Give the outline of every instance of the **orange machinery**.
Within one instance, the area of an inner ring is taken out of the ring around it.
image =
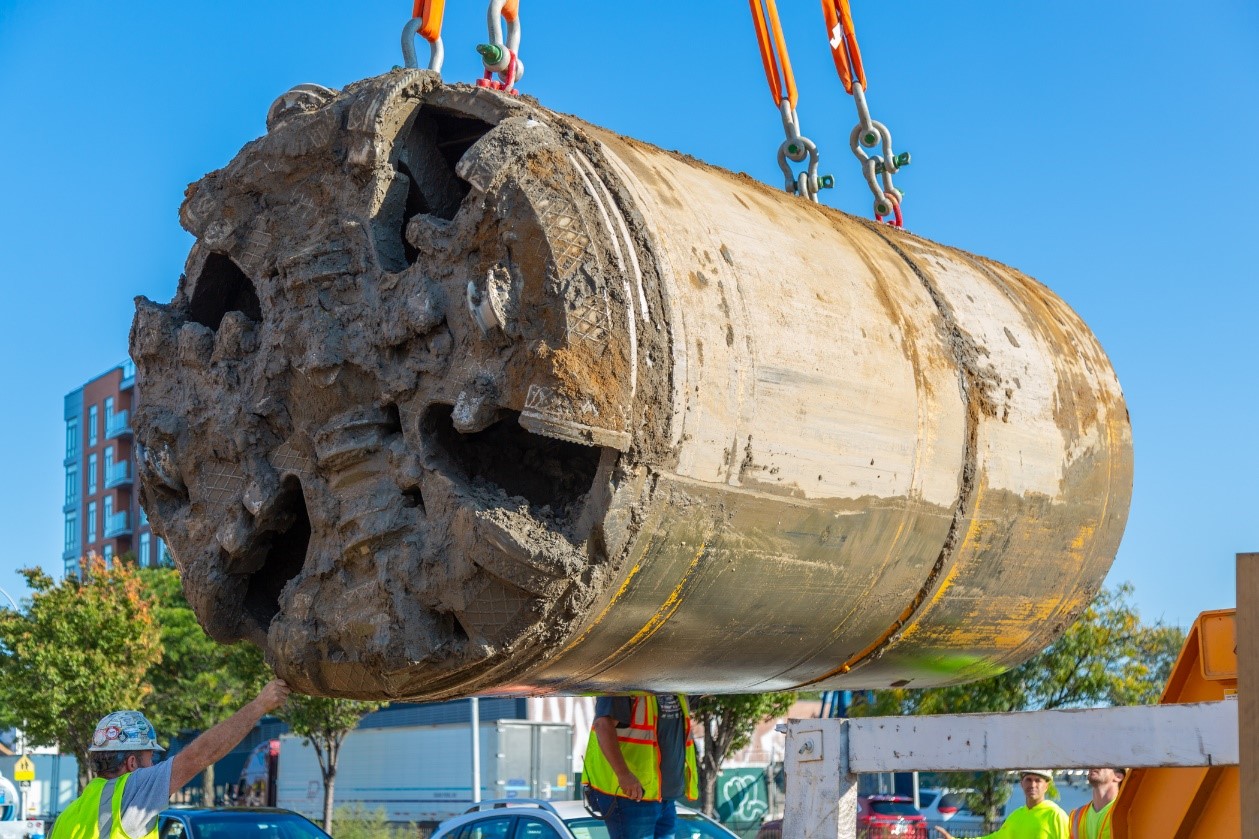
[[[1238,765],[1184,768],[1143,768],[1130,771],[1114,804],[1113,839],[1157,839],[1161,837],[1180,839],[1220,839],[1240,836],[1240,775]],[[1203,702],[1236,699],[1238,679],[1235,609],[1202,612],[1191,628],[1159,704]]]

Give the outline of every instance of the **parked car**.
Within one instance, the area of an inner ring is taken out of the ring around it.
[[[289,810],[270,808],[227,807],[223,808],[174,808],[162,811],[159,816],[158,839],[332,839],[328,834],[304,817]]]
[[[858,797],[857,834],[862,839],[928,839],[928,830],[925,818],[909,797],[893,795],[873,795]]]
[[[584,802],[576,800],[552,801],[519,798],[483,801],[463,814],[443,821],[429,839],[609,839],[605,822],[595,818],[586,810]],[[736,835],[721,825],[689,807],[678,804],[677,809],[676,839],[739,839]]]
[[[858,797],[857,830],[858,839],[928,839],[929,833],[926,820],[908,797],[891,795],[873,795]],[[775,819],[762,824],[755,839],[780,839],[782,832],[782,819]]]
[[[919,807],[926,820],[928,827],[943,826],[959,839],[970,836],[977,836],[983,833],[983,816],[968,809],[966,798],[974,791],[969,789],[931,788],[919,789]]]

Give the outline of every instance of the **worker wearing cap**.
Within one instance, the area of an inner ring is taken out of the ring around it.
[[[1120,784],[1126,775],[1126,768],[1090,768],[1087,774],[1088,782],[1092,790],[1092,800],[1073,811],[1070,816],[1071,839],[1112,839],[1113,834],[1111,824],[1112,806],[1118,794]]]
[[[1069,839],[1070,833],[1068,817],[1060,807],[1045,797],[1052,778],[1051,770],[1040,769],[1026,769],[1021,772],[1020,784],[1025,796],[1025,804],[1012,812],[997,831],[986,836],[996,839]],[[946,839],[953,839],[950,833],[941,826],[935,829]]]
[[[126,710],[109,713],[97,725],[89,751],[96,777],[58,818],[49,839],[157,839],[158,813],[167,807],[171,795],[238,745],[264,715],[282,705],[290,691],[282,680],[273,680],[252,700],[232,716],[202,733],[170,760],[154,764],[154,755],[165,750],[156,742],[156,730],[140,711]]]
[[[644,694],[629,696],[598,698],[583,769],[583,779],[589,805],[604,819],[610,839],[672,839],[675,832],[677,798],[698,799],[696,752],[686,697],[673,694]]]

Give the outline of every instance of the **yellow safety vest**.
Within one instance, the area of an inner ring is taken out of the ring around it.
[[[660,750],[657,735],[658,704],[654,695],[635,695],[633,699],[630,726],[616,731],[621,753],[628,767],[644,786],[644,800],[661,801]],[[588,742],[583,772],[583,783],[601,792],[617,796],[621,789],[612,766],[600,748],[596,734],[592,728]],[[690,800],[698,799],[698,779],[696,753],[688,705],[684,696],[678,696],[685,722],[685,797]]]
[[[115,779],[96,778],[85,788],[84,792],[63,811],[56,821],[50,839],[158,839],[157,827],[140,837],[131,837],[122,829],[121,806],[124,787],[130,772]]]
[[[1070,819],[1071,839],[1087,839],[1085,830],[1088,811],[1092,806],[1091,801],[1072,811]],[[1113,800],[1103,808],[1098,826],[1097,836],[1090,839],[1113,839],[1111,820],[1114,802]]]

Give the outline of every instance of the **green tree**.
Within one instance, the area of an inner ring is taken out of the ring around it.
[[[900,689],[876,692],[871,700],[859,701],[850,712],[855,716],[1000,712],[1108,705],[1150,704],[1157,701],[1185,638],[1182,630],[1161,623],[1143,624],[1131,600],[1130,583],[1102,590],[1078,620],[1046,650],[1019,666],[994,677],[970,684],[923,690]],[[972,772],[950,775],[949,785],[976,788],[967,806],[985,814],[985,829],[991,830],[1011,790],[998,771],[978,779]]]
[[[83,581],[71,576],[57,583],[38,567],[21,570],[32,593],[26,610],[0,609],[0,696],[10,719],[21,726],[29,740],[36,745],[56,745],[79,760],[81,786],[86,783],[90,769],[87,751],[99,718],[116,709],[140,707],[150,690],[146,672],[160,657],[159,632],[135,568],[125,561],[116,561],[110,569],[99,557],[86,561]]]
[[[711,817],[715,816],[716,800],[716,785],[722,765],[729,754],[746,747],[757,724],[784,715],[797,699],[796,692],[733,695],[708,695],[699,697],[690,704],[691,715],[699,724],[703,733],[704,747],[699,762],[700,801],[703,812]]]
[[[184,596],[178,573],[172,569],[140,570],[139,575],[160,630],[162,657],[147,673],[153,689],[145,703],[144,711],[162,736],[172,737],[184,731],[203,730],[225,719],[253,697],[272,676],[257,646],[244,642],[232,645],[219,644],[204,632]],[[202,775],[203,802],[208,806],[213,806],[215,785],[214,768],[211,764]]]
[[[320,767],[324,786],[323,827],[326,832],[332,831],[335,780],[340,749],[345,737],[355,728],[364,716],[384,706],[387,703],[309,696],[292,694],[279,715],[289,726],[293,733],[304,738],[304,742],[314,748]]]

